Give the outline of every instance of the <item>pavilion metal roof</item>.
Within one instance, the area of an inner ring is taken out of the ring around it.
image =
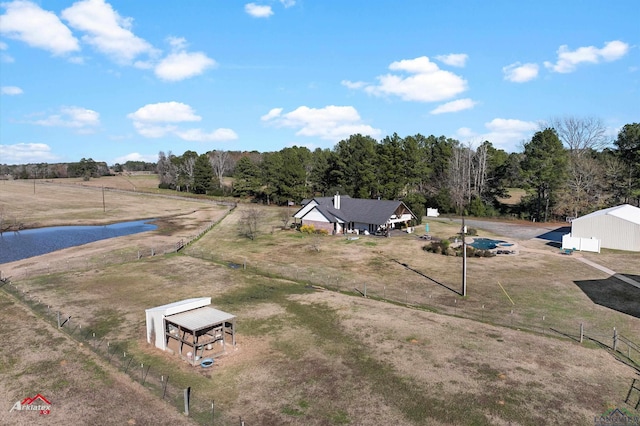
[[[235,316],[226,312],[209,307],[202,307],[200,308],[164,317],[166,320],[188,330],[195,331],[214,326],[229,321],[233,320]]]

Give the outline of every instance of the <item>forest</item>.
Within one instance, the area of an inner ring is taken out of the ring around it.
[[[395,133],[380,140],[357,133],[340,141],[332,148],[310,150],[306,147],[292,146],[273,152],[211,150],[201,154],[188,150],[181,155],[160,151],[156,164],[136,161],[112,165],[84,158],[78,163],[56,164],[0,165],[0,177],[20,179],[79,177],[86,179],[126,172],[154,172],[158,174],[159,188],[216,196],[233,196],[267,204],[298,204],[306,198],[339,194],[360,198],[398,199],[403,201],[419,218],[424,215],[427,207],[438,208],[440,212],[478,216],[505,216],[538,221],[561,220],[586,214],[599,209],[626,203],[640,206],[640,123],[625,124],[612,141],[601,119],[566,116],[553,119],[541,126],[529,141],[522,141],[522,152],[507,153],[486,140],[476,146],[443,136],[424,136],[420,134],[402,137]],[[525,193],[520,199],[509,201],[509,195],[515,187]]]
[[[595,210],[625,203],[640,205],[640,123],[627,124],[619,132],[615,141],[608,140],[601,119],[564,117],[556,119],[534,134],[530,141],[523,142],[522,153],[507,153],[486,141],[475,147],[446,137],[416,135],[401,137],[395,133],[380,140],[357,134],[337,143],[333,149],[316,149],[312,151],[305,147],[288,147],[276,152],[236,152],[215,150],[200,155],[190,150],[178,156],[171,153],[159,152],[157,167],[161,187],[197,193],[243,197],[268,204],[298,203],[305,198],[331,195],[338,193],[360,198],[401,199],[419,217],[423,217],[427,207],[439,208],[440,212],[482,216],[508,216],[537,221],[562,220],[583,215]],[[509,197],[509,188],[526,189],[526,195],[517,203],[500,203]],[[233,177],[231,185],[224,185],[224,176]]]

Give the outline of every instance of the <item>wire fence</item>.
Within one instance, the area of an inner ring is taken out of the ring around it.
[[[41,318],[57,328],[98,355],[114,368],[126,374],[133,380],[140,384],[151,393],[175,407],[178,411],[186,414],[198,424],[207,425],[241,425],[258,424],[243,417],[230,416],[220,405],[216,406],[215,402],[192,391],[189,385],[173,383],[171,372],[145,361],[140,357],[130,352],[128,341],[120,342],[111,340],[101,331],[79,321],[64,312],[63,308],[46,305],[33,295],[13,283],[8,279],[1,279],[0,288],[15,297]],[[189,400],[185,405],[185,398]],[[204,370],[204,367],[195,367]]]
[[[619,359],[640,372],[640,344],[636,343],[637,339],[622,334],[615,328],[603,326],[595,321],[557,321],[552,311],[547,313],[521,306],[489,304],[461,296],[457,290],[424,275],[405,264],[397,263],[411,272],[400,280],[391,280],[387,283],[375,282],[364,282],[362,278],[346,276],[337,269],[328,269],[320,265],[316,268],[298,268],[291,264],[233,258],[190,246],[219,223],[222,218],[198,231],[195,235],[170,245],[154,248],[127,248],[88,258],[79,257],[66,259],[61,262],[31,265],[13,271],[14,277],[3,278],[0,270],[0,287],[21,300],[33,310],[76,340],[84,343],[118,369],[126,373],[153,393],[170,402],[180,411],[184,411],[185,389],[173,383],[170,374],[143,362],[127,352],[127,342],[115,342],[107,340],[105,336],[65,315],[63,307],[48,306],[14,284],[20,280],[52,273],[85,270],[115,264],[127,263],[154,256],[175,253],[187,247],[187,255],[229,266],[240,272],[247,272],[271,278],[283,278],[305,285],[428,311],[479,321],[487,324],[518,329],[570,339],[581,344],[591,342],[609,351]],[[216,407],[214,401],[208,401],[193,392],[190,396],[189,415],[200,424],[251,424],[250,418],[230,418],[224,411],[224,407]],[[425,280],[435,285],[424,286]],[[234,205],[227,214],[234,210]]]
[[[112,265],[122,264],[156,256],[176,253],[200,238],[213,228],[237,207],[237,204],[233,204],[223,218],[211,222],[186,239],[179,239],[175,243],[152,247],[139,247],[135,246],[125,247],[121,249],[89,256],[78,255],[67,257],[63,260],[32,263],[28,263],[21,267],[14,268],[10,277],[14,282],[24,279],[55,273],[95,269]],[[3,278],[3,273],[0,269],[0,279]]]
[[[622,330],[602,325],[600,316],[597,320],[581,319],[579,313],[568,319],[566,314],[557,314],[551,309],[547,312],[541,311],[539,307],[531,307],[523,304],[515,305],[462,297],[458,291],[443,283],[438,282],[420,273],[403,275],[402,279],[389,279],[387,283],[373,282],[365,282],[363,278],[353,277],[345,278],[343,273],[320,266],[316,268],[298,268],[293,265],[267,261],[248,260],[244,257],[240,259],[230,259],[215,253],[197,249],[188,250],[189,255],[228,266],[234,269],[273,278],[283,278],[306,285],[409,307],[477,321],[487,324],[534,332],[539,334],[561,336],[573,340],[580,341],[581,329],[583,337],[581,342],[590,341],[606,346],[627,357],[634,367],[640,369],[640,345],[633,343],[638,340],[632,330],[623,330],[630,335],[620,337]],[[400,264],[410,270],[410,265]],[[425,285],[425,281],[429,281],[429,285]],[[505,291],[505,298],[509,297]]]
[[[129,351],[129,341],[112,341],[100,331],[80,322],[66,313],[64,308],[43,304],[39,298],[20,287],[7,278],[2,278],[0,282],[0,288],[18,299],[35,313],[75,340],[89,348],[116,369],[128,375],[151,393],[173,405],[180,412],[184,412],[198,424],[209,425],[244,425],[257,424],[257,420],[252,422],[251,415],[239,417],[232,416],[221,406],[197,393],[188,391],[189,387],[183,383],[179,384],[173,382],[171,372],[147,362]],[[468,312],[465,305],[466,301],[461,299],[454,299],[450,307],[454,316],[479,320],[489,324],[506,326],[569,339],[580,344],[591,342],[609,351],[618,359],[640,372],[640,345],[628,337],[620,334],[615,328],[607,331],[584,323],[577,324],[573,330],[555,328],[543,318],[536,324],[523,319],[514,309],[506,313],[506,318],[493,315],[489,318],[475,318],[475,313]],[[325,284],[323,288],[410,307],[424,309],[429,307],[416,305],[414,298],[405,292],[404,299],[396,300],[391,297],[397,294],[393,289],[382,289],[382,293],[377,293],[380,289],[363,286],[356,292],[339,285],[338,279],[335,286]],[[275,277],[276,270],[268,271],[261,271],[255,266],[240,263],[233,265],[238,269],[256,273],[271,274]],[[189,403],[184,404],[187,393]]]

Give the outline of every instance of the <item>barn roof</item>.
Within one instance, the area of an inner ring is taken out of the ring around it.
[[[578,218],[574,219],[574,221],[577,221],[585,219],[604,215],[608,215],[616,217],[632,223],[640,225],[640,208],[627,204],[622,205],[600,210]]]

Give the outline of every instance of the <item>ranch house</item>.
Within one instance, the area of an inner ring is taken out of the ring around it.
[[[359,199],[337,194],[332,197],[319,197],[311,199],[303,200],[303,206],[294,214],[294,218],[300,221],[302,225],[312,225],[317,229],[322,229],[334,234],[353,233],[376,234],[386,234],[392,229],[399,226],[408,226],[411,220],[417,218],[405,204],[401,201],[366,199]]]

